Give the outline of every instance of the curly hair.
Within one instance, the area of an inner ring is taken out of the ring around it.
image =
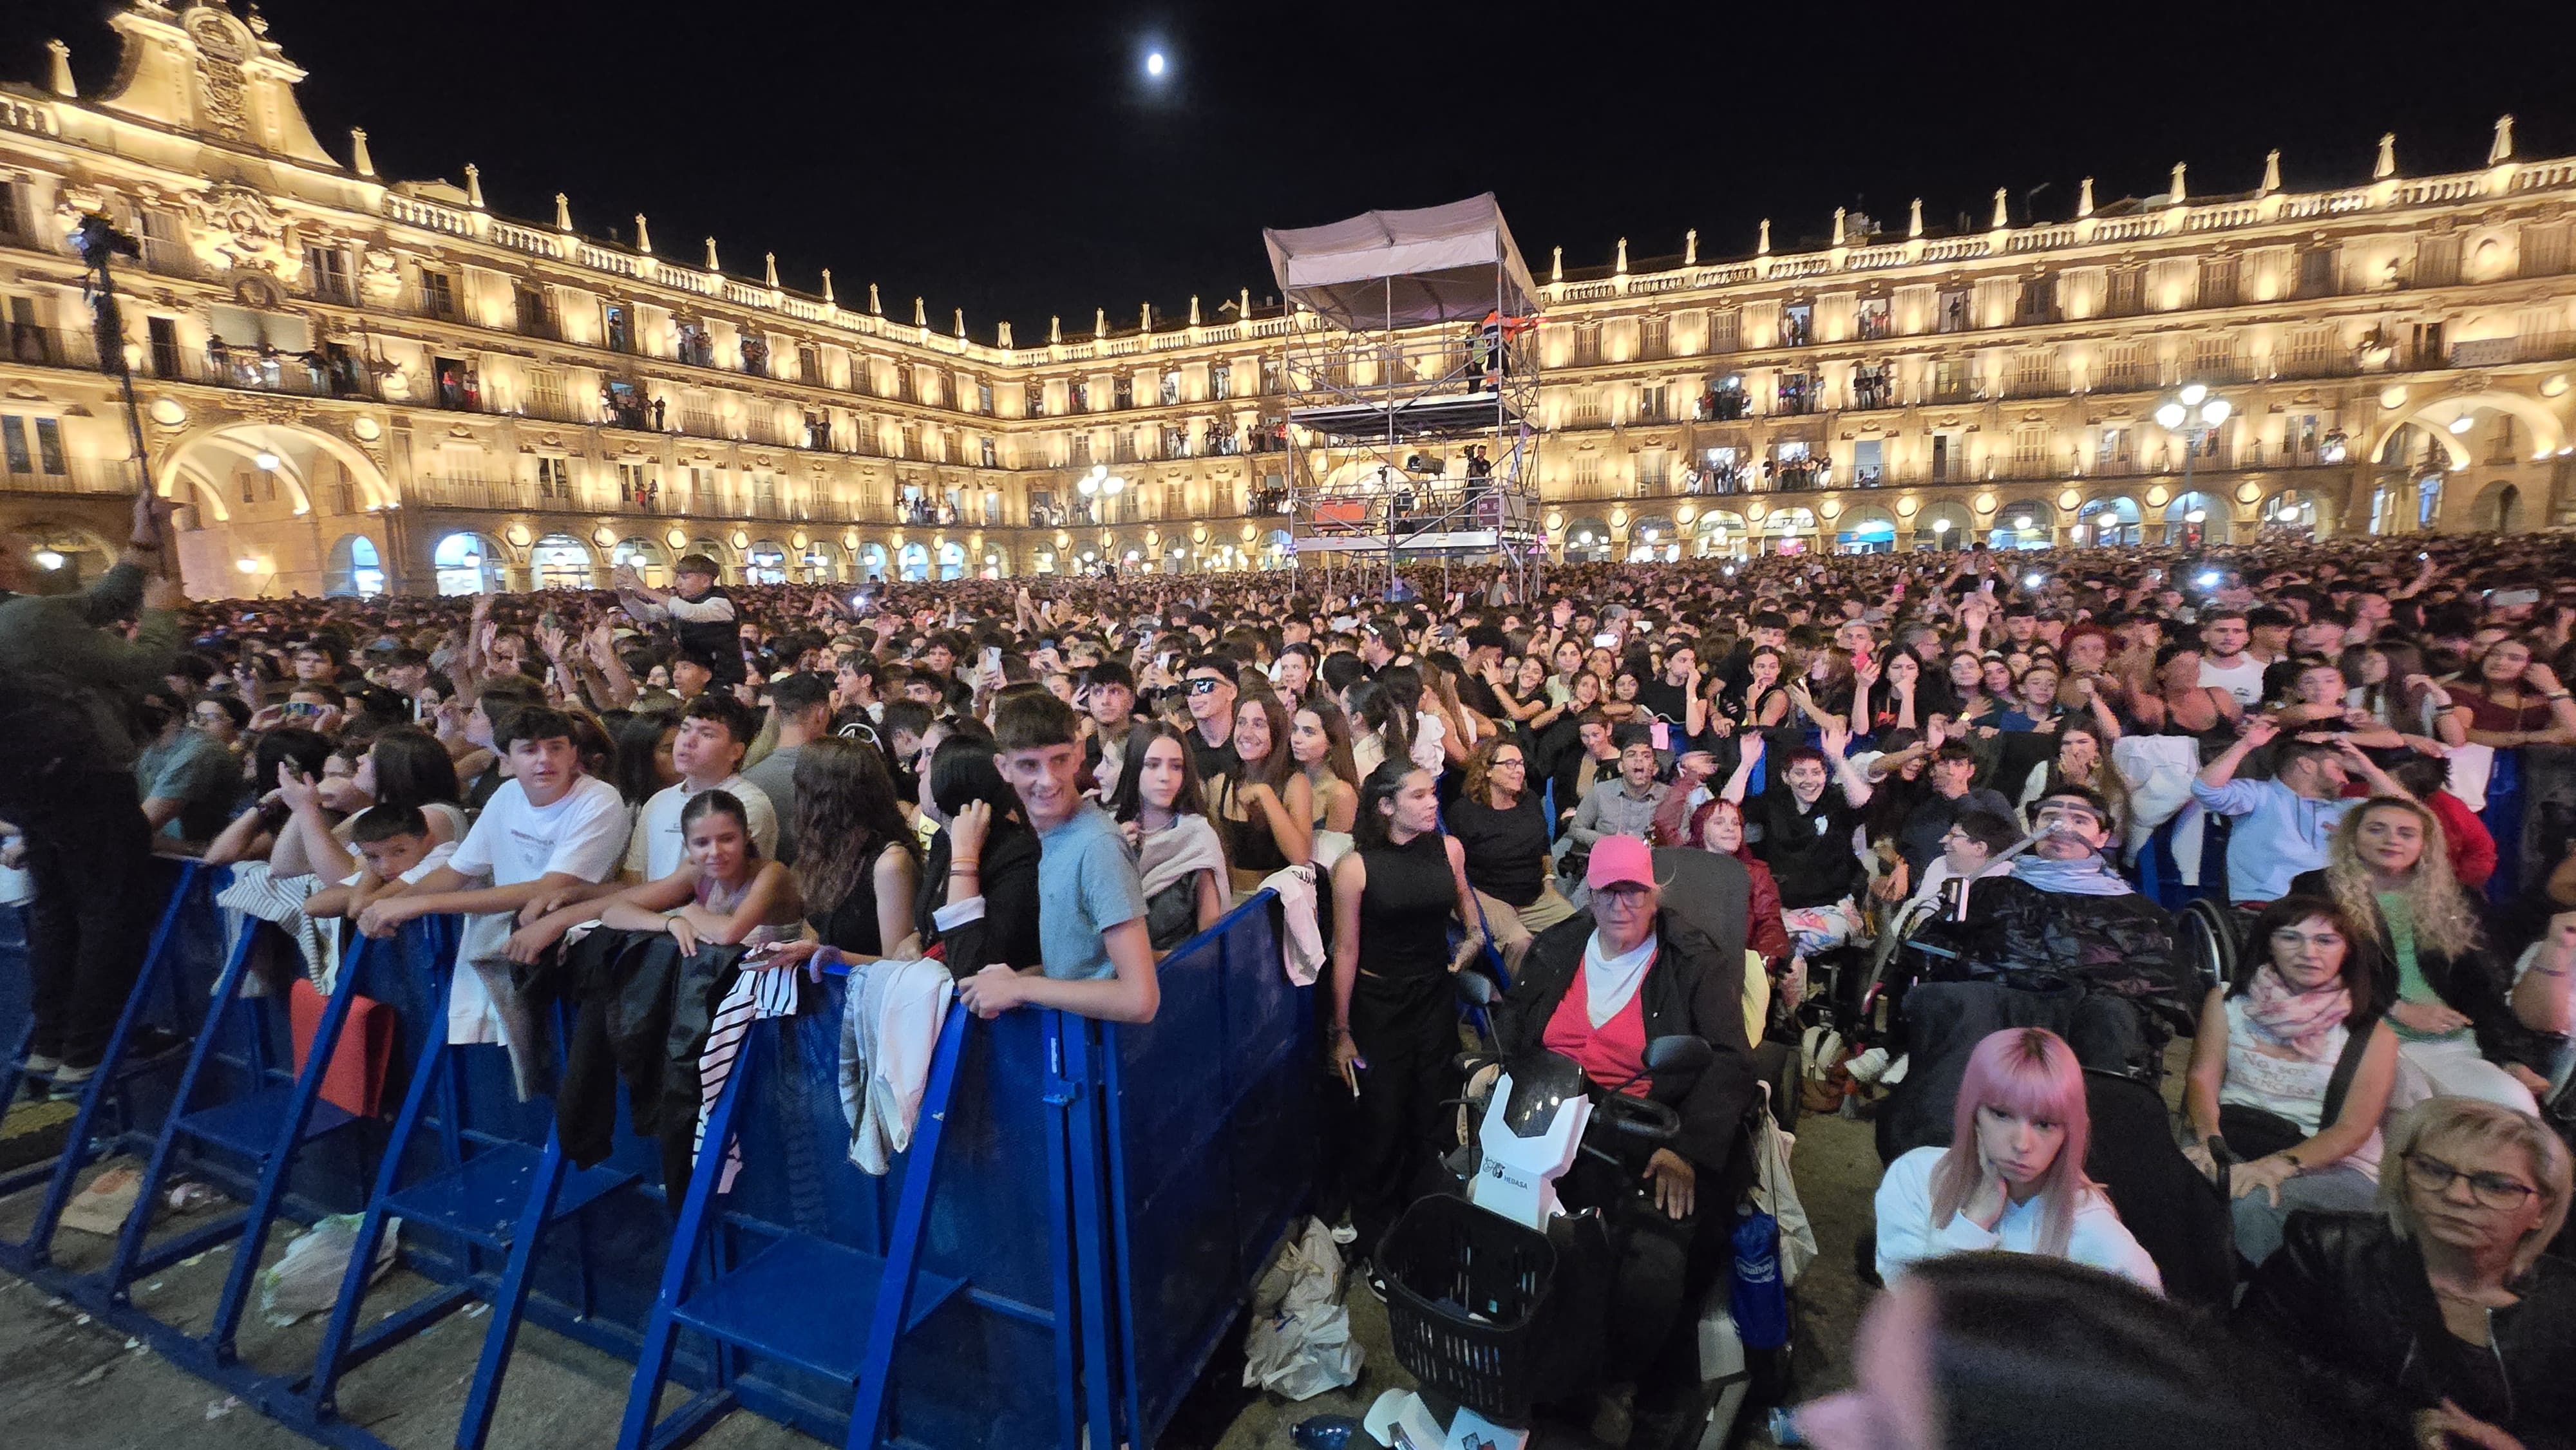
[[[2470,900],[2455,878],[2439,818],[2421,803],[2404,797],[2382,795],[2369,798],[2345,813],[2330,842],[2325,873],[2333,898],[2360,922],[2377,923],[2383,920],[2368,868],[2360,860],[2357,847],[2363,821],[2375,811],[2392,810],[2408,813],[2419,823],[2424,845],[2401,893],[2410,909],[2414,941],[2447,957],[2458,957],[2476,949],[2481,929]]]

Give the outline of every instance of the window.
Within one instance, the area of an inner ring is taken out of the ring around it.
[[[975,384],[976,412],[988,416],[993,415],[995,411],[995,393],[992,385],[989,381],[978,380]]]
[[[536,488],[539,499],[569,501],[572,496],[569,458],[541,455],[536,460]],[[631,501],[624,482],[625,471],[639,467],[632,464],[621,464],[621,501]]]
[[[1042,417],[1046,415],[1046,384],[1041,381],[1031,380],[1025,386],[1025,417]]]
[[[1669,455],[1663,448],[1643,449],[1638,456],[1637,479],[1640,493],[1660,493],[1669,487]]]
[[[2135,316],[2143,310],[2143,268],[2126,267],[2112,270],[2109,274],[2104,312],[2106,316],[2115,317]]]
[[[1218,400],[1230,399],[1233,395],[1231,366],[1226,363],[1218,363],[1211,366],[1210,373],[1211,397]]]
[[[2337,249],[2329,244],[2304,248],[2298,251],[2295,295],[2301,298],[2329,297],[2336,291]]]
[[[25,420],[15,415],[0,416],[0,458],[4,458],[8,473],[24,475],[33,471]]]
[[[2133,430],[2127,427],[2103,427],[2100,432],[2097,456],[2099,465],[2108,468],[2126,465],[2131,459],[2134,437]]]
[[[1779,344],[1786,347],[1804,346],[1813,340],[1813,304],[1800,303],[1784,307],[1780,327]]]
[[[2013,441],[2015,463],[2018,468],[2035,469],[2045,464],[2048,456],[2048,435],[2045,425],[2021,425],[2015,429]]]
[[[1937,359],[1933,367],[1932,396],[1934,402],[1956,402],[1968,399],[1973,393],[1973,365],[1964,359]]]
[[[1181,400],[1181,374],[1175,370],[1169,370],[1160,375],[1159,394],[1161,405],[1168,406],[1176,404]]]
[[[1283,362],[1276,358],[1266,358],[1261,362],[1260,389],[1263,395],[1275,395],[1283,390],[1282,374]]]
[[[2424,237],[2419,243],[2416,261],[2415,282],[2417,286],[2446,286],[2458,283],[2460,274],[2461,240],[2457,235]]]
[[[1126,409],[1134,407],[1134,379],[1132,375],[1120,374],[1113,379],[1113,407],[1117,409]]]
[[[2144,385],[2141,347],[2134,343],[2111,344],[2104,352],[2099,387],[2107,391],[2132,391]]]
[[[176,378],[182,375],[183,362],[177,339],[174,319],[154,315],[147,319],[147,329],[153,373],[160,378]],[[13,298],[13,311],[18,300]]]
[[[2024,325],[2052,322],[2059,319],[2059,279],[2053,274],[2026,279],[2021,286],[2015,321]]]
[[[1088,379],[1075,379],[1069,384],[1070,410],[1076,414],[1090,412],[1090,392]]]
[[[33,420],[33,428],[41,470],[45,475],[60,476],[67,472],[58,419],[38,418]],[[24,437],[17,430],[18,418],[0,418],[0,426],[7,429],[6,451],[10,472],[27,472],[27,451]]]
[[[2237,305],[2238,299],[2239,260],[2235,255],[2201,258],[2199,265],[2199,305],[2205,307],[2227,307]]]
[[[2292,376],[2314,376],[2329,371],[2338,350],[2336,329],[2332,325],[2297,327],[2291,331],[2284,357],[2285,371]]]
[[[530,409],[539,417],[556,420],[569,419],[562,375],[553,369],[537,368],[530,370],[527,377]]]
[[[1577,366],[1597,363],[1600,358],[1600,328],[1598,322],[1581,322],[1574,325],[1570,341],[1569,363]]]
[[[1669,317],[1653,316],[1643,320],[1640,325],[1640,358],[1647,360],[1658,360],[1670,356],[1670,336]]]
[[[305,252],[307,287],[310,295],[318,299],[348,305],[353,301],[346,253],[337,247],[309,246]],[[0,186],[0,198],[5,198],[8,188]],[[5,211],[5,200],[0,200],[0,211]],[[7,231],[6,225],[0,225],[0,231]]]
[[[1930,457],[1929,462],[1930,478],[1934,483],[1952,479],[1955,459],[1955,441],[1951,435],[1936,433],[1930,439]]]
[[[1856,320],[1857,334],[1862,340],[1879,340],[1892,336],[1894,332],[1891,301],[1884,297],[1863,299],[1859,306]]]
[[[999,468],[996,440],[989,436],[984,436],[979,439],[979,454],[981,466],[988,469]]]
[[[143,261],[149,271],[188,276],[193,270],[177,216],[169,211],[145,208],[139,215]]]
[[[1669,394],[1667,385],[1658,383],[1641,387],[1638,396],[1638,417],[1639,421],[1660,422],[1669,420]]]
[[[1599,393],[1596,389],[1584,389],[1576,394],[1569,411],[1569,426],[1597,426],[1603,419],[1603,408]]]
[[[633,337],[627,309],[621,304],[608,303],[602,309],[604,347],[611,351],[623,353],[634,351]]]
[[[517,329],[523,335],[552,339],[556,335],[555,310],[551,295],[546,288],[521,285],[513,287]]]
[[[1587,493],[1597,488],[1600,474],[1600,459],[1597,453],[1586,451],[1577,455],[1572,461],[1572,480],[1576,488]]]
[[[2231,336],[2197,338],[2194,349],[2194,374],[2197,381],[2211,383],[2236,380],[2236,343]]]
[[[1732,310],[1713,313],[1710,318],[1708,351],[1719,353],[1736,351],[1739,347],[1741,314]]]
[[[2521,231],[2520,275],[2532,277],[2557,275],[2568,271],[2569,233],[2567,225],[2563,222],[2527,223]],[[0,188],[0,213],[5,213],[5,188]]]
[[[1970,330],[1974,324],[1971,308],[1971,291],[1963,287],[1942,290],[1938,296],[1936,315],[1937,331],[1947,333]]]
[[[0,181],[0,238],[23,240],[28,234],[18,194],[17,183]]]
[[[2048,349],[2027,349],[2016,355],[2014,390],[2017,395],[2027,397],[2056,391],[2054,353]]]
[[[429,316],[453,320],[458,316],[454,279],[445,272],[424,268],[421,274],[421,309]]]

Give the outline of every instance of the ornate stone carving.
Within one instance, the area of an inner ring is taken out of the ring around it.
[[[209,129],[226,139],[242,140],[250,130],[247,77],[241,64],[251,53],[251,41],[230,16],[209,6],[191,10],[185,23],[198,52],[197,68],[204,120]]]
[[[208,239],[211,250],[233,268],[263,271],[292,283],[302,267],[301,253],[294,245],[294,226],[259,192],[236,182],[220,182],[186,200],[192,220]]]
[[[368,248],[362,252],[359,263],[359,285],[362,297],[369,306],[389,310],[400,298],[402,283],[399,258],[390,251],[378,248]]]

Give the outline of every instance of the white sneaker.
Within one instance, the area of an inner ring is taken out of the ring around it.
[[[1890,1056],[1884,1048],[1874,1046],[1851,1059],[1847,1065],[1852,1078],[1865,1084],[1877,1083],[1890,1062]]]

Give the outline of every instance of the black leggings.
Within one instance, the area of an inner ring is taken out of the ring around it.
[[[1454,1060],[1460,1048],[1451,974],[1441,970],[1393,980],[1361,975],[1354,984],[1349,1030],[1365,1067],[1357,1073],[1360,1092],[1344,1167],[1359,1249],[1373,1257],[1380,1239],[1406,1206],[1432,1186],[1425,1182],[1437,1157],[1454,1137],[1453,1120],[1440,1103],[1453,1094]]]

